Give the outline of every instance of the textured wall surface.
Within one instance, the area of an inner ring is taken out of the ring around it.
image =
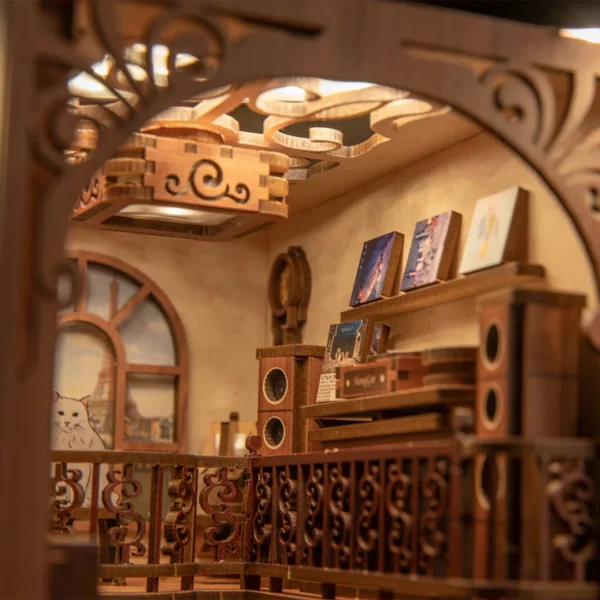
[[[596,302],[593,276],[580,241],[564,210],[531,169],[489,134],[482,134],[316,207],[293,215],[288,223],[271,228],[267,234],[228,244],[196,243],[185,240],[87,230],[73,225],[67,247],[91,250],[115,256],[135,266],[155,280],[171,298],[186,328],[190,354],[190,393],[188,419],[188,449],[194,453],[202,450],[209,422],[227,419],[230,410],[238,410],[243,421],[256,418],[257,378],[255,348],[271,344],[267,298],[267,283],[270,266],[276,255],[291,245],[301,245],[306,251],[313,275],[313,291],[304,338],[305,343],[325,344],[329,324],[339,321],[339,313],[347,308],[363,242],[394,229],[405,234],[402,271],[416,221],[452,208],[464,216],[459,251],[453,265],[456,270],[476,200],[517,184],[530,191],[530,260],[545,265],[553,288],[586,293],[590,307]],[[475,344],[477,340],[477,321],[474,301],[464,301],[398,318],[393,322],[392,343],[396,348],[417,349],[438,345]],[[583,392],[586,398],[596,398],[599,385],[598,361],[587,356]],[[587,401],[581,409],[582,422],[594,424],[599,416],[594,402]]]
[[[530,192],[530,216],[529,239],[530,261],[546,266],[549,282],[554,288],[587,293],[590,306],[595,300],[594,281],[590,266],[576,232],[562,207],[533,171],[487,132],[459,144],[301,214],[287,223],[270,230],[270,261],[290,244],[300,244],[305,250],[313,272],[313,291],[305,334],[306,343],[325,344],[329,324],[337,321],[341,311],[347,308],[364,241],[394,230],[405,234],[401,271],[403,272],[416,221],[449,210],[460,212],[463,218],[458,252],[452,269],[457,269],[476,200],[517,184]],[[473,301],[453,303],[439,308],[402,316],[393,323],[393,343],[398,349],[417,349],[435,345],[476,343],[477,327]]]

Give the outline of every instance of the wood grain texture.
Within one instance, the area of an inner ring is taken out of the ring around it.
[[[545,273],[544,267],[537,265],[530,265],[522,263],[507,263],[507,264],[484,271],[464,276],[460,276],[452,280],[398,295],[385,300],[377,301],[367,305],[341,312],[341,321],[345,322],[363,319],[367,319],[373,322],[380,321],[403,314],[420,310],[459,300],[476,297],[491,291],[509,286],[529,286],[542,284]]]
[[[376,396],[370,396],[349,400],[341,400],[336,402],[315,404],[301,409],[302,417],[308,419],[314,419],[373,415],[385,411],[410,411],[416,409],[432,408],[438,406],[473,405],[475,398],[475,385],[457,385],[455,386],[432,386],[422,387],[410,390],[404,390]]]
[[[333,442],[347,440],[356,440],[393,435],[405,435],[443,431],[444,421],[440,415],[432,413],[410,416],[366,423],[345,425],[309,431],[309,441],[320,442]]]
[[[256,359],[270,358],[287,357],[293,356],[298,357],[311,357],[323,358],[325,350],[325,346],[297,344],[290,345],[284,345],[271,347],[259,348],[256,351]]]

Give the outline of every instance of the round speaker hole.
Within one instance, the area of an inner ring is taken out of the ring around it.
[[[272,368],[267,374],[264,379],[263,388],[264,394],[268,401],[274,404],[281,402],[287,393],[288,385],[287,377],[284,371],[279,368]]]
[[[487,361],[492,364],[495,363],[498,358],[500,351],[500,329],[496,323],[490,325],[487,331],[485,343],[485,352]]]
[[[284,442],[286,433],[285,430],[285,425],[279,417],[270,417],[264,425],[263,435],[266,445],[271,449],[275,449],[281,446]]]

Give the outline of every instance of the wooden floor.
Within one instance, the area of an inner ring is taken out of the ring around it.
[[[195,581],[194,589],[199,590],[240,590],[239,578],[235,577],[218,577],[196,576]],[[146,579],[140,578],[128,578],[125,585],[101,584],[98,588],[99,593],[106,595],[114,595],[137,594],[146,593]],[[166,578],[160,580],[159,587],[159,592],[172,592],[181,590],[181,580],[178,578]]]

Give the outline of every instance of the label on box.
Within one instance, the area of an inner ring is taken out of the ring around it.
[[[335,373],[321,373],[316,402],[318,403],[332,401],[336,400],[336,378]]]
[[[359,369],[342,369],[342,380],[340,384],[342,388],[341,395],[346,398],[384,393],[388,391],[388,369],[387,365],[374,365],[372,366],[366,366]]]

